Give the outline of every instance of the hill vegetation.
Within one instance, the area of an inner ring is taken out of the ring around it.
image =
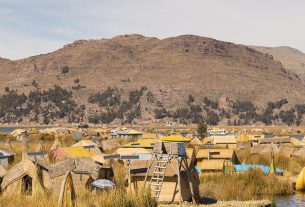
[[[0,104],[0,122],[5,123],[57,123],[61,124],[86,122],[95,123],[144,123],[172,121],[178,121],[182,123],[196,123],[204,121],[212,125],[220,123],[233,125],[255,123],[259,122],[267,124],[302,124],[305,99],[305,87],[300,77],[296,72],[285,67],[270,55],[246,46],[193,35],[185,35],[163,39],[152,38],[139,35],[122,35],[111,39],[89,40],[81,40],[77,41],[49,54],[39,55],[15,61],[0,58],[0,90],[1,99]],[[279,101],[285,102],[281,107],[277,106]]]

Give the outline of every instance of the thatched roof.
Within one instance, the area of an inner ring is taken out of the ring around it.
[[[200,149],[197,153],[196,158],[199,159],[208,159],[209,157],[209,153],[220,153],[218,154],[210,155],[210,159],[232,159],[234,157],[235,153],[234,149]]]
[[[81,147],[86,146],[93,146],[91,145],[97,146],[97,144],[90,140],[82,140],[72,145],[72,147],[78,147],[83,146]]]
[[[226,135],[224,136],[211,136],[205,139],[205,143],[209,143],[209,142],[215,145],[218,144],[235,144],[237,143],[236,138],[236,137],[232,135]]]
[[[49,174],[51,178],[59,177],[60,176],[64,175],[67,171],[71,171],[75,169],[76,166],[75,165],[74,159],[67,159],[63,161],[55,164],[51,165],[49,169]]]
[[[55,149],[58,148],[63,147],[63,145],[59,139],[60,138],[56,137],[55,138],[54,142],[50,149],[50,151]]]
[[[297,151],[297,148],[293,147],[280,146],[279,151],[280,154],[284,156],[289,157],[295,152]]]
[[[195,145],[199,145],[200,146],[204,144],[200,141],[200,139],[196,137],[197,138],[193,138],[191,142],[190,143],[190,144]]]
[[[298,150],[291,154],[292,158],[293,157],[305,158],[305,148],[302,148]]]
[[[3,177],[5,175],[6,171],[6,170],[1,164],[0,167],[0,177]]]
[[[237,148],[241,149],[250,148],[250,150],[252,146],[253,146],[251,141],[246,141],[248,142],[240,142],[237,144]]]
[[[275,144],[284,143],[282,144],[287,143],[291,143],[291,139],[288,137],[278,137],[274,138],[268,138],[262,139],[258,142],[261,144],[264,144],[277,143]]]
[[[37,163],[37,164],[47,170],[49,170],[50,166],[50,165],[46,160],[45,158],[40,156],[36,156],[36,158],[33,156],[27,158],[30,160],[35,164],[36,161]]]
[[[67,159],[63,161],[49,166],[49,174],[51,178],[53,178],[58,177],[63,175],[68,171],[72,171],[73,173],[80,174],[88,174],[94,178],[98,178],[99,172],[102,168],[109,168],[107,165],[107,167],[100,164],[96,163],[93,159],[84,157],[76,157],[78,158],[71,159]]]
[[[202,168],[202,170],[223,170],[224,165],[224,161],[226,160],[220,159],[216,160],[212,159],[213,160],[205,160],[203,161],[201,166]]]
[[[37,146],[35,148],[35,152],[46,152],[46,150],[42,143],[40,141]]]
[[[9,185],[17,180],[21,179],[23,176],[27,175],[31,177],[32,179],[36,179],[35,174],[36,176],[36,168],[32,161],[25,159],[20,162],[7,171],[3,178],[2,185],[1,183],[1,188],[4,189]]]
[[[253,154],[266,154],[275,153],[279,153],[279,149],[272,143],[273,144],[261,144],[255,145],[252,147],[251,152]]]
[[[103,151],[110,151],[119,147],[120,145],[117,140],[113,139],[112,140],[108,140],[102,141],[100,145],[101,145]]]

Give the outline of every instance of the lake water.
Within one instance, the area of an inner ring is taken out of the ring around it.
[[[275,198],[275,203],[276,207],[304,207],[305,205],[305,193],[302,193],[298,192],[294,194],[289,196],[282,196]]]
[[[0,132],[5,132],[5,133],[14,131],[16,128],[8,127],[0,127]]]

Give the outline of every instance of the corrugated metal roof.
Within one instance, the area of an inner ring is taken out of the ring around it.
[[[0,153],[2,153],[4,157],[11,156],[15,155],[15,153],[7,149],[1,148],[0,149]]]

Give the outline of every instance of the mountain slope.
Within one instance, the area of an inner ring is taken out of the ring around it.
[[[155,98],[167,108],[172,109],[186,105],[187,97],[191,94],[200,104],[205,96],[215,99],[250,100],[259,106],[271,101],[287,98],[290,104],[305,102],[305,87],[298,78],[270,55],[259,52],[246,46],[220,41],[214,39],[190,35],[186,35],[164,39],[151,38],[138,35],[123,35],[111,39],[91,40],[81,40],[77,41],[49,54],[39,55],[16,61],[0,60],[0,71],[3,75],[0,79],[0,88],[8,87],[27,93],[36,89],[33,81],[38,84],[41,90],[46,90],[56,84],[71,90],[75,83],[78,78],[81,86],[86,86],[72,92],[78,104],[84,104],[88,107],[86,113],[92,113],[100,109],[88,103],[88,97],[92,94],[104,90],[108,87],[115,87],[122,90],[122,96],[127,97],[130,90],[138,89],[144,86],[154,94]],[[151,117],[154,107],[142,100],[141,105],[142,109],[147,108]]]
[[[305,81],[305,54],[302,52],[294,48],[284,46],[280,47],[269,47],[253,46],[249,46],[252,48],[263,53],[267,53],[272,55],[275,59],[279,61],[283,64],[285,68],[293,72],[299,76],[301,77],[302,81]]]

